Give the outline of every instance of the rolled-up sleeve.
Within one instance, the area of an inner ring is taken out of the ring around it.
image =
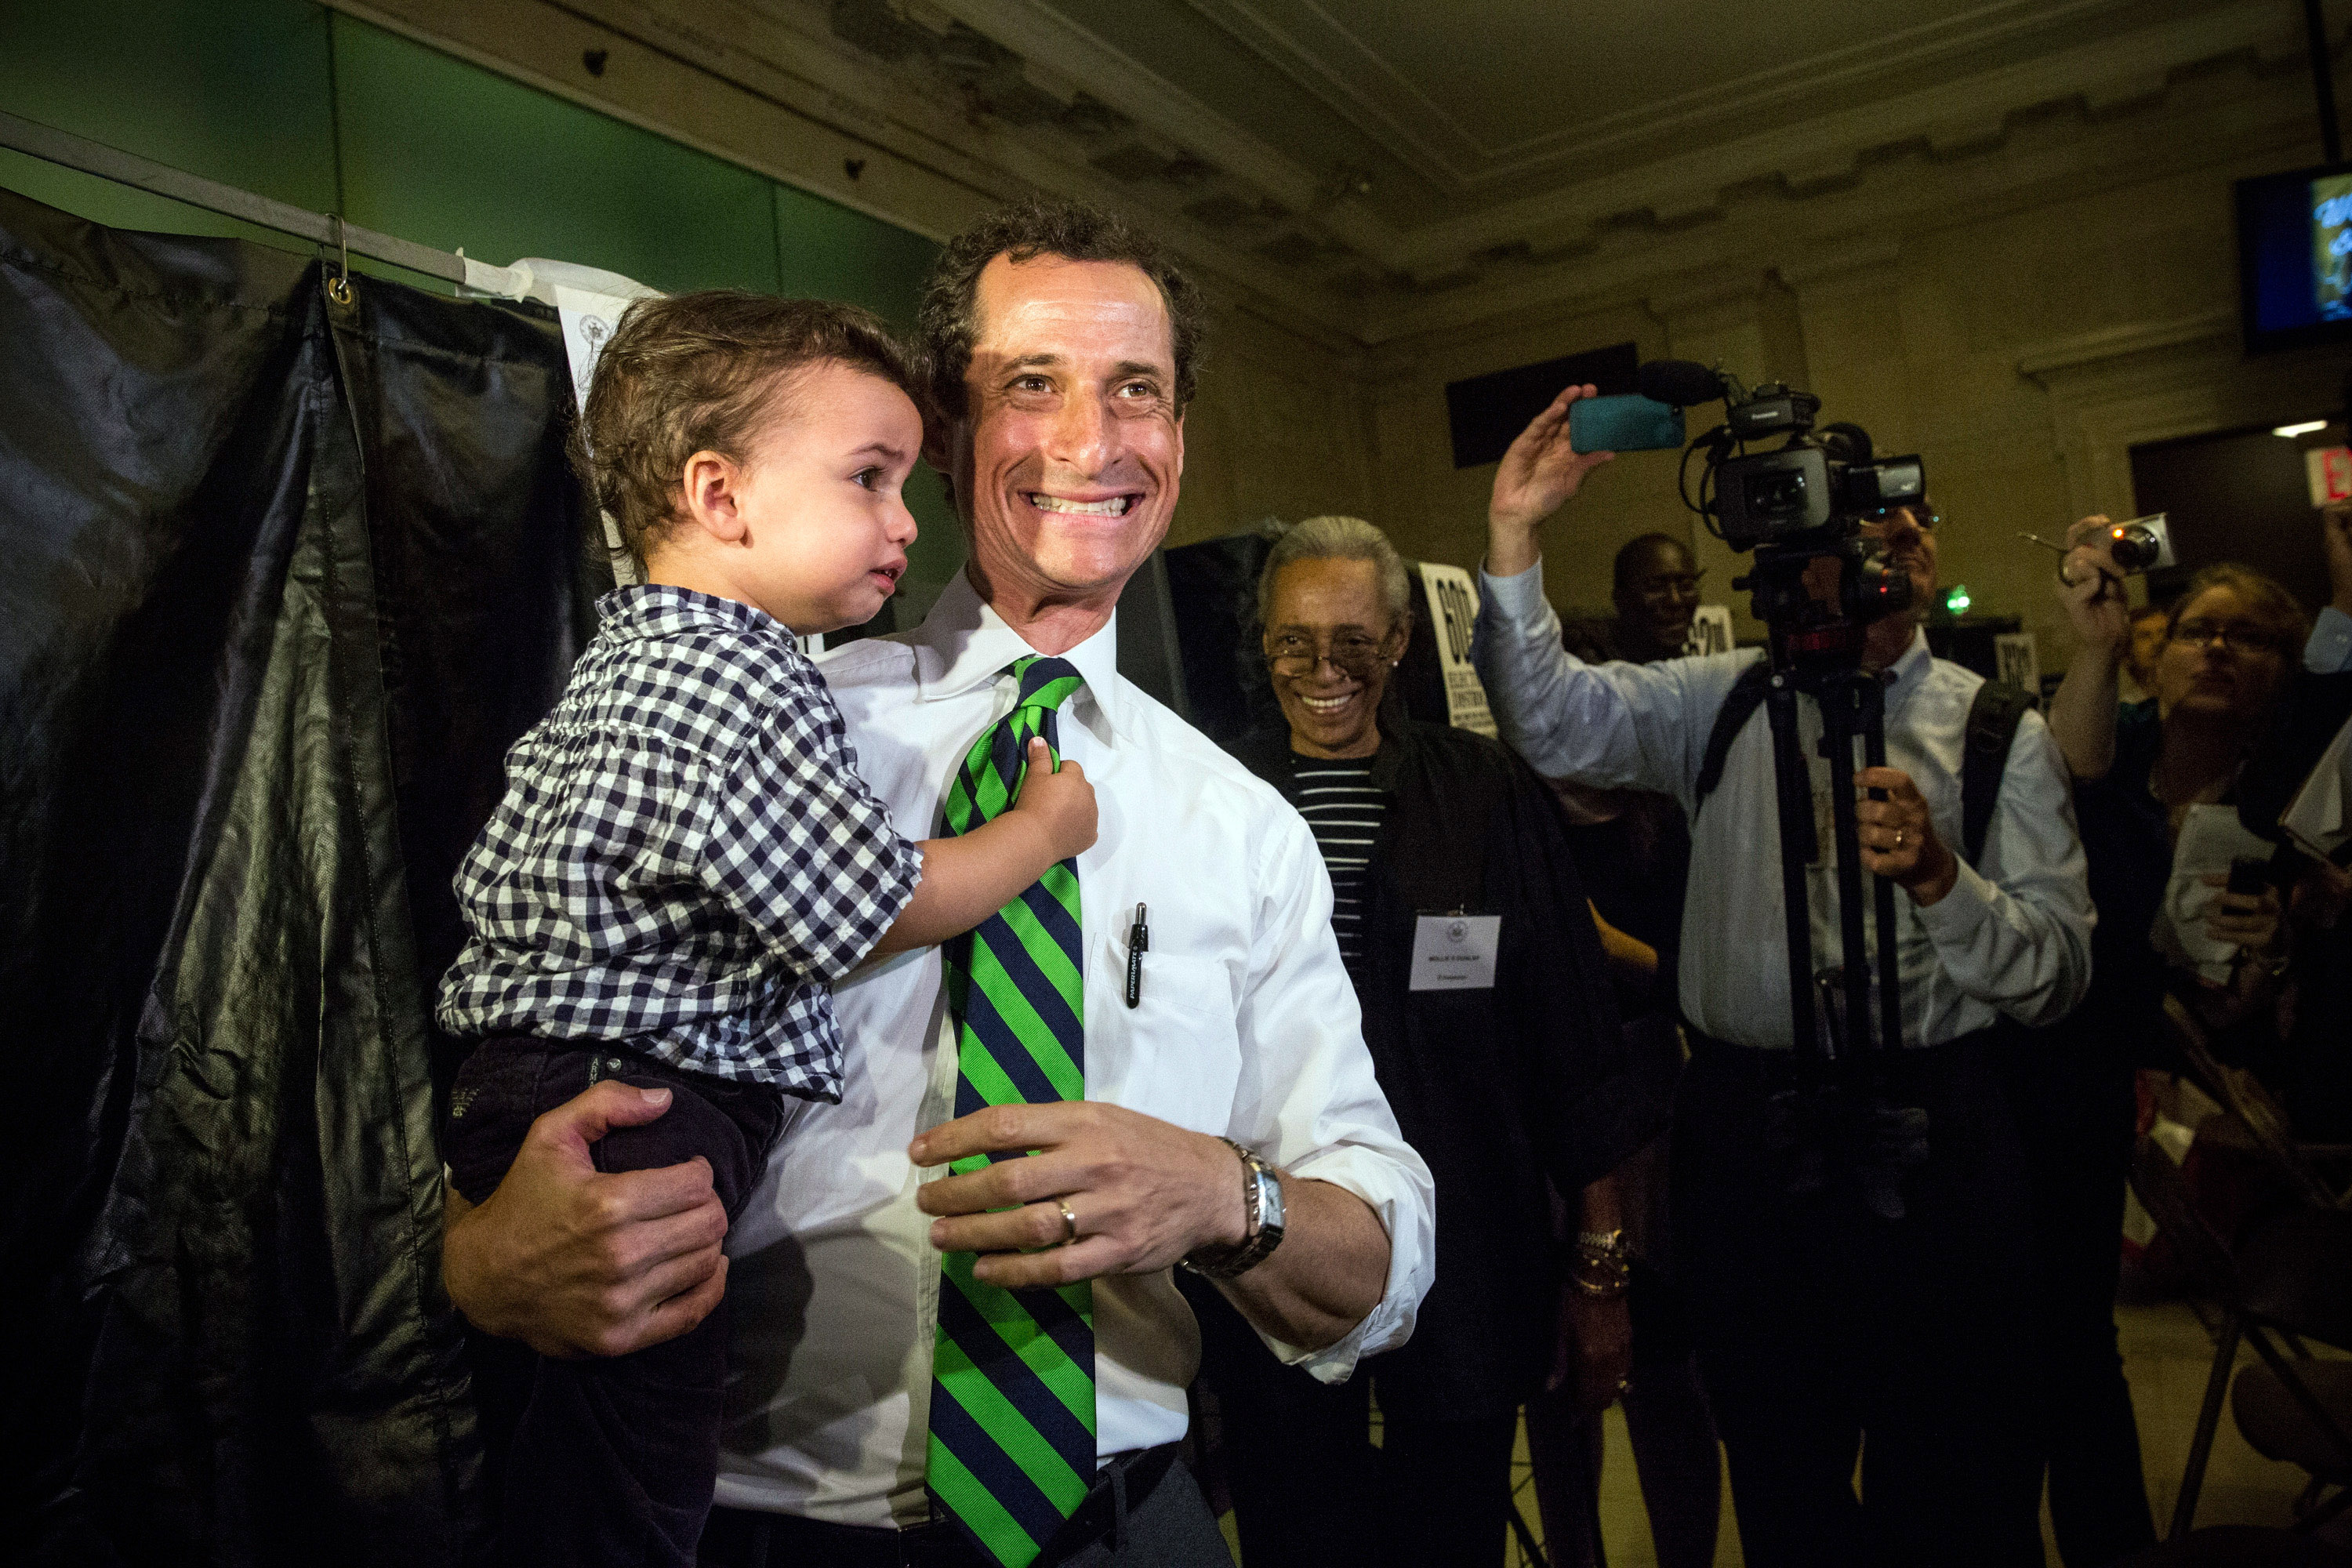
[[[2067,775],[2058,746],[2039,714],[2027,713],[2015,734],[1978,869],[1960,860],[1958,881],[1944,899],[1916,910],[1944,972],[1957,989],[2027,1026],[2053,1022],[2078,1005],[2087,989],[2091,972],[2090,936],[2095,920]]]
[[[1297,1178],[1327,1182],[1356,1195],[1371,1208],[1389,1238],[1389,1268],[1384,1295],[1370,1313],[1335,1344],[1309,1352],[1261,1334],[1276,1356],[1329,1384],[1346,1380],[1360,1358],[1404,1343],[1434,1275],[1434,1189],[1426,1163],[1404,1141],[1374,1072],[1362,1036],[1359,1006],[1331,930],[1331,886],[1304,821],[1287,813],[1269,836],[1256,869],[1257,924],[1236,1019],[1244,1067],[1236,1094],[1232,1137]]]

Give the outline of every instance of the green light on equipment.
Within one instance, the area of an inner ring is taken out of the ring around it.
[[[1950,589],[1945,596],[1945,607],[1949,614],[1955,616],[1962,615],[1969,608],[1972,601],[1965,584],[1958,584]]]

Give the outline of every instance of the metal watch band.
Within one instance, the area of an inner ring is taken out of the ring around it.
[[[1281,1241],[1284,1232],[1280,1174],[1275,1168],[1231,1139],[1223,1138],[1243,1163],[1246,1220],[1245,1238],[1236,1244],[1214,1244],[1196,1249],[1181,1260],[1183,1267],[1207,1279],[1233,1279],[1261,1263]]]

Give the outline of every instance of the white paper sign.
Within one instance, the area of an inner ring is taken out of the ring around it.
[[[657,297],[657,292],[613,274],[602,274],[596,281],[611,280],[606,289],[590,288],[541,275],[534,277],[533,296],[553,304],[558,311],[578,405],[584,409],[595,363],[627,306],[639,297]],[[601,517],[616,583],[625,585],[637,581],[635,563],[624,547],[618,527],[608,514]],[[516,266],[532,268],[535,274],[559,269],[544,261],[525,261]]]
[[[1728,605],[1703,605],[1695,609],[1693,621],[1683,650],[1685,656],[1701,656],[1730,653],[1734,647],[1732,614]]]
[[[1493,988],[1501,917],[1448,914],[1420,916],[1411,962],[1409,990],[1417,991]]]
[[[2219,984],[2229,982],[2238,948],[2207,934],[2204,921],[2225,889],[2205,883],[2205,876],[2227,874],[2236,858],[2269,858],[2274,846],[2243,828],[2235,806],[2200,803],[2188,807],[2176,846],[2171,875],[2149,937],[2159,953],[2193,966],[2201,976]]]
[[[2282,828],[2307,853],[2328,859],[2352,837],[2352,721],[2340,729],[2280,820]]]
[[[1478,600],[1475,586],[1467,572],[1458,567],[1425,563],[1420,568],[1433,613],[1433,628],[1446,698],[1450,725],[1495,738],[1498,732],[1482,684],[1471,661],[1470,651]]]
[[[2038,699],[2041,691],[2037,640],[2032,632],[1998,634],[1994,639],[1995,662],[1998,678],[2000,681],[2019,688]]]

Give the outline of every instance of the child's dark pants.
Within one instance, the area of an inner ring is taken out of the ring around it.
[[[728,1333],[723,1300],[695,1330],[663,1343],[614,1359],[539,1360],[508,1460],[501,1524],[504,1560],[519,1568],[690,1568],[715,1488]],[[667,1111],[646,1125],[614,1129],[590,1147],[598,1171],[611,1173],[661,1167],[704,1156],[730,1223],[758,1179],[783,1117],[783,1097],[773,1088],[688,1072],[614,1047],[499,1035],[480,1042],[457,1076],[444,1150],[457,1191],[472,1203],[487,1200],[503,1177],[534,1119],[605,1079],[674,1091]]]

